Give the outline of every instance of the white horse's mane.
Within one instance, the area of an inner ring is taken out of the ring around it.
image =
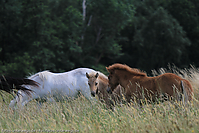
[[[30,76],[30,77],[27,78],[31,79],[35,78],[33,77],[39,76],[42,80],[47,79],[48,75],[52,72],[49,72],[49,70],[44,70],[46,71],[39,72],[35,74]]]

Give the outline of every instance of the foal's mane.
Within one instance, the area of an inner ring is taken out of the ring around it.
[[[99,77],[97,77],[105,82],[108,82],[108,77],[103,74],[104,73],[98,72],[99,73]]]
[[[132,68],[126,65],[121,64],[117,63],[115,64],[114,64],[108,67],[107,69],[111,71],[114,70],[123,70],[128,71],[128,72],[138,76],[147,76],[146,73],[136,68]]]

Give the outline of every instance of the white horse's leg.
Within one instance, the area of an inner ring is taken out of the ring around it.
[[[51,96],[52,97],[48,97],[47,100],[48,101],[58,108],[58,105],[55,99]]]
[[[91,99],[91,101],[95,99],[95,98],[91,96],[91,92],[89,91],[84,91],[80,90],[80,92],[86,99],[90,101]]]
[[[80,91],[85,98],[90,102],[91,106],[92,109],[93,107],[97,102],[97,99],[96,98],[91,96],[91,92],[89,91],[81,91],[83,90]]]
[[[49,97],[48,96],[47,101],[55,103],[56,102],[54,98],[53,97]]]
[[[15,106],[17,102],[16,98],[15,98],[10,102],[9,107],[13,109],[14,109],[14,105]]]
[[[13,109],[14,109],[15,105],[17,104],[18,107],[21,107],[25,105],[25,101],[24,101],[22,96],[19,94],[20,95],[16,95],[16,97],[10,102],[9,107]]]
[[[16,97],[15,99],[16,99],[17,106],[21,108],[25,105],[30,101],[33,99],[31,97],[26,95],[27,94],[21,93],[19,92]]]

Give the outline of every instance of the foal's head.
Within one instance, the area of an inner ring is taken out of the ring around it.
[[[138,69],[134,68],[130,68],[129,66],[117,63],[112,65],[108,67],[106,67],[106,68],[109,73],[109,77],[108,75],[109,81],[109,87],[107,89],[108,93],[110,93],[120,84],[121,84],[120,82],[128,80],[127,81],[129,80],[128,77],[138,76],[142,77],[146,77],[146,73],[142,72]],[[121,77],[124,77],[125,75],[126,79]]]
[[[94,74],[96,73],[91,73],[90,76],[87,72],[86,75],[88,79],[88,84],[90,88],[91,94],[94,98],[96,93],[97,95],[98,93],[98,85],[99,87],[98,79],[97,79],[99,75],[98,73]]]
[[[113,90],[114,92],[114,90],[119,84],[119,79],[116,74],[115,70],[110,70],[110,69],[106,67],[106,68],[109,73],[108,80],[109,78],[109,85],[107,89],[108,94],[109,93],[112,93]]]

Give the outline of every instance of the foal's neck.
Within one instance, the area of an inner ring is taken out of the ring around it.
[[[98,81],[101,85],[105,85],[109,82],[106,82],[102,80],[98,80]]]
[[[141,76],[142,77],[144,76],[137,75],[133,73],[131,73],[127,71],[123,71],[119,73],[117,73],[117,75],[119,82],[120,85],[125,88],[126,86],[127,88],[127,84],[128,86],[130,82],[135,82],[139,80]]]
[[[106,90],[108,85],[108,79],[102,78],[104,77],[99,77],[98,81],[99,83],[99,89],[102,91]]]

